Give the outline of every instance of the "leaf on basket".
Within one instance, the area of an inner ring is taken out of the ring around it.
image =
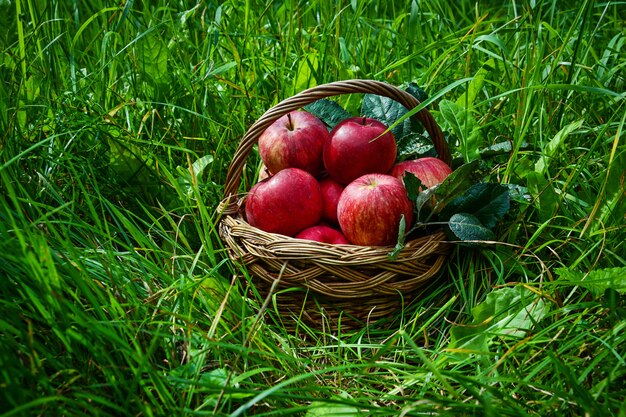
[[[480,219],[471,214],[465,213],[459,213],[453,215],[448,222],[448,227],[455,237],[463,241],[486,241],[495,239],[494,233],[491,230],[481,223]]]
[[[396,260],[401,250],[403,249],[406,235],[406,221],[403,213],[402,215],[399,224],[398,236],[398,240],[393,250],[389,254],[388,256],[390,260]]]
[[[409,199],[414,202],[418,197],[421,191],[424,187],[422,183],[418,177],[409,171],[405,171],[403,178],[403,180]]]
[[[495,236],[492,230],[500,219],[509,211],[510,203],[509,186],[491,183],[479,183],[473,185],[464,193],[447,204],[440,214],[440,221],[448,221],[448,231],[456,238],[462,241],[480,241],[493,240]]]
[[[452,172],[443,182],[433,189],[434,194],[434,198],[437,202],[437,206],[433,208],[434,212],[439,212],[443,210],[448,203],[464,193],[482,177],[478,160],[474,160],[459,167]]]
[[[412,132],[396,140],[397,144],[397,160],[398,162],[410,159],[415,159],[428,156],[436,156],[436,152],[430,139],[420,133]]]
[[[321,99],[303,107],[305,110],[319,118],[323,122],[331,129],[337,124],[343,120],[351,117],[351,114],[335,101],[328,99]]]
[[[409,82],[406,87],[405,90],[416,98],[418,101],[423,102],[427,100],[428,99],[428,95],[417,83],[413,82]]]
[[[390,98],[373,94],[366,94],[363,98],[361,113],[362,116],[372,118],[381,122],[387,126],[391,126],[409,111],[403,105]],[[414,123],[409,117],[392,128],[391,131],[397,141],[405,136],[414,132]]]
[[[442,218],[451,218],[454,213],[469,213],[476,217],[486,228],[493,228],[500,219],[506,214],[510,207],[509,187],[500,184],[490,183],[477,183],[472,186],[462,195],[453,200],[442,210],[441,214]]]

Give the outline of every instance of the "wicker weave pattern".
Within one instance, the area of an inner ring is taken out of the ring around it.
[[[350,80],[321,85],[304,91],[281,102],[262,115],[246,132],[234,156],[228,171],[225,186],[225,197],[218,209],[222,217],[219,227],[219,232],[233,260],[245,264],[259,292],[268,296],[271,287],[278,279],[276,303],[285,316],[298,315],[313,325],[322,323],[333,328],[342,315],[342,327],[351,327],[389,315],[401,306],[401,301],[412,298],[425,283],[436,275],[446,260],[450,249],[441,231],[409,240],[394,260],[388,256],[394,247],[368,247],[352,245],[333,245],[298,239],[262,231],[249,225],[242,216],[245,199],[238,190],[246,160],[259,137],[268,126],[283,115],[320,99],[342,94],[365,93],[377,94],[394,99],[410,110],[420,104],[411,94],[383,82],[367,80]],[[441,159],[450,165],[451,157],[442,133],[432,116],[425,108],[413,115],[426,128]]]

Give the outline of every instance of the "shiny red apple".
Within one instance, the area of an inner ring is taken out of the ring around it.
[[[320,176],[324,168],[323,161],[323,148],[329,137],[329,132],[325,124],[315,116],[305,111],[293,111],[282,116],[273,123],[259,136],[258,143],[259,154],[263,162],[271,174],[277,174],[280,170],[291,167],[303,169],[316,177]]]
[[[349,244],[349,242],[343,234],[342,232],[329,226],[321,224],[319,224],[307,228],[296,234],[295,238],[311,240],[325,243],[336,244]]]
[[[344,185],[337,182],[328,177],[327,177],[319,181],[322,195],[323,206],[322,219],[332,224],[338,224],[337,215],[337,206],[340,196],[344,189]]]
[[[298,168],[285,168],[267,179],[256,184],[250,189],[245,202],[245,214],[249,224],[267,232],[283,234],[292,237],[304,229],[316,224],[320,221],[322,210],[322,198],[318,182],[310,173]]]
[[[429,188],[439,184],[452,172],[452,169],[444,162],[437,158],[431,157],[425,157],[417,159],[403,161],[394,165],[390,171],[389,174],[401,180],[407,171],[415,175],[425,187]]]
[[[413,218],[413,206],[409,200],[403,182],[397,178],[389,175],[373,173],[361,176],[346,186],[340,198],[337,211],[340,228],[346,237],[352,244],[368,246],[381,246],[395,244],[398,238],[399,227],[402,215],[404,217],[407,230],[410,226]]]
[[[397,150],[395,139],[393,135],[384,124],[374,119],[362,117],[353,117],[344,120],[337,124],[330,133],[330,138],[324,147],[323,154],[323,161],[329,176],[336,181],[346,185],[362,175],[372,173],[387,173],[395,162]]]

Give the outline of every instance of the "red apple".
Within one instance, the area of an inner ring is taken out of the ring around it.
[[[324,147],[323,158],[328,174],[336,181],[343,184],[348,184],[362,175],[372,173],[387,173],[395,162],[397,149],[395,139],[393,135],[384,124],[374,119],[362,117],[352,117],[344,120],[335,126],[330,133],[330,138]]]
[[[285,168],[293,167],[303,169],[316,177],[320,176],[324,168],[323,163],[323,148],[329,137],[328,129],[320,119],[305,111],[293,111],[282,116],[269,126],[260,136],[258,140],[258,146],[260,157],[272,175]]]
[[[407,231],[413,219],[413,207],[408,197],[402,181],[392,176],[384,174],[365,174],[346,186],[340,198],[338,205],[338,220],[342,231],[351,244],[369,246],[381,246],[393,244],[397,242],[401,216],[404,215]]]
[[[328,177],[320,180],[320,188],[322,195],[323,206],[322,219],[334,224],[338,224],[337,213],[337,206],[340,196],[344,189],[344,186]]]
[[[326,225],[320,224],[306,228],[297,234],[294,238],[311,240],[325,243],[336,244],[349,244],[349,242],[343,234],[343,233],[338,230]]]
[[[444,162],[439,159],[432,157],[424,157],[418,159],[402,161],[394,165],[390,171],[389,174],[401,180],[407,171],[415,175],[425,187],[429,188],[441,183],[453,170]]]
[[[318,182],[310,173],[298,168],[285,168],[269,178],[254,185],[250,190],[247,196],[245,207],[246,218],[250,225],[258,228],[267,232],[283,234],[289,236],[293,236],[302,230],[319,222],[321,217],[322,209],[322,198]]]

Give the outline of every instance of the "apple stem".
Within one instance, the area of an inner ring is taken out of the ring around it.
[[[293,122],[292,121],[291,114],[289,113],[287,113],[288,123],[288,129],[290,130],[294,130]]]
[[[362,120],[362,124],[365,125],[366,125],[367,121],[367,118],[364,116]]]

